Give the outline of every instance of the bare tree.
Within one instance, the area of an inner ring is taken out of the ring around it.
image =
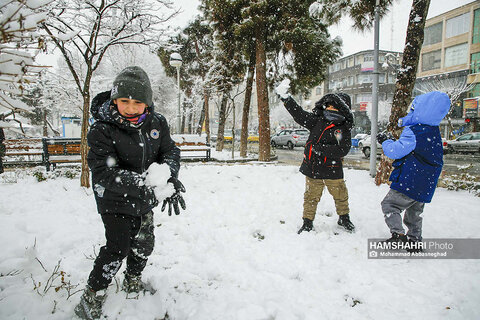
[[[98,1],[86,0],[56,0],[51,7],[49,19],[42,25],[60,51],[83,98],[82,117],[81,151],[82,163],[81,186],[90,187],[87,159],[88,148],[86,138],[88,127],[91,82],[94,72],[98,69],[105,54],[111,47],[129,44],[149,45],[158,44],[167,29],[162,29],[163,24],[179,12],[174,9],[172,0],[132,0],[128,1],[116,0],[102,0]],[[73,58],[75,53],[80,54],[82,60],[81,64],[76,64]]]
[[[44,48],[44,39],[36,32],[37,26],[46,18],[45,5],[52,0],[37,1],[36,3],[18,0],[9,0],[0,2],[0,112],[0,122],[4,122],[8,116],[13,115],[15,120],[15,113],[19,111],[30,111],[31,107],[13,97],[23,94],[25,84],[33,82],[42,68],[34,63],[34,56],[39,50]]]
[[[475,78],[471,83],[467,83],[467,77],[458,77],[452,78],[445,75],[438,75],[427,81],[422,82],[418,84],[416,90],[423,94],[429,92],[436,91],[440,91],[446,93],[449,97],[453,105],[463,94],[471,90],[475,85],[478,74]],[[452,114],[455,109],[451,107],[446,117],[448,123],[448,127],[451,134],[454,130],[452,123]]]

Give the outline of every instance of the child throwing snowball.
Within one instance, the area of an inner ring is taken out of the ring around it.
[[[338,219],[337,224],[352,233],[355,228],[349,217],[348,192],[343,176],[342,158],[349,152],[351,145],[351,129],[353,125],[353,116],[351,112],[351,99],[346,93],[330,94],[326,95],[316,102],[312,112],[304,111],[288,93],[289,83],[286,78],[276,89],[287,110],[292,116],[295,122],[309,130],[310,133],[304,149],[304,157],[299,171],[306,176],[306,184],[303,207],[303,224],[298,231],[299,235],[304,231],[308,232],[312,230],[318,204],[321,198],[325,186],[334,199]]]
[[[96,121],[91,127],[87,137],[89,146],[88,163],[92,173],[92,183],[98,211],[101,216],[105,229],[106,244],[100,249],[79,304],[75,307],[75,312],[81,319],[97,319],[101,317],[103,304],[106,298],[106,290],[126,257],[126,268],[122,288],[128,293],[136,293],[145,289],[145,285],[141,280],[141,274],[154,247],[153,209],[163,200],[163,210],[168,203],[170,215],[172,210],[179,214],[179,203],[184,210],[186,205],[181,195],[186,190],[178,179],[180,152],[171,138],[167,121],[162,115],[154,112],[151,84],[146,72],[139,67],[131,66],[121,71],[115,79],[111,90],[98,94],[92,101],[91,112]]]

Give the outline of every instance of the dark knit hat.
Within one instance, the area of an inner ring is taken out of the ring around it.
[[[126,68],[119,73],[115,79],[113,83],[113,87],[111,91],[111,99],[126,98],[138,100],[144,103],[151,107],[152,101],[152,91],[150,81],[148,76],[146,72],[141,68],[137,66],[132,66]]]

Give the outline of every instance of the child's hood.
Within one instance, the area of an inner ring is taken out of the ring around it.
[[[106,121],[111,120],[113,121],[109,108],[110,104],[110,91],[106,91],[96,95],[92,100],[90,110],[90,112],[95,120],[102,120]]]
[[[418,124],[422,124],[434,126],[438,126],[443,118],[444,118],[449,111],[451,102],[447,94],[439,91],[435,91],[417,96],[412,103],[412,107],[409,113],[404,117],[399,120],[399,126],[409,126]]]

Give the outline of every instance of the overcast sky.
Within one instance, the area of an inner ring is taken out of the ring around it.
[[[398,51],[403,51],[409,14],[410,12],[412,1],[406,0],[396,0],[389,14],[382,21],[380,27],[380,49]],[[330,32],[332,37],[340,36],[343,40],[343,52],[345,56],[362,50],[373,49],[373,31],[363,34],[356,31],[351,28],[352,22],[348,19],[344,19],[339,25],[330,28]],[[428,17],[426,18],[431,18],[461,6],[476,1],[474,0],[431,0]],[[199,0],[175,0],[175,4],[183,9],[183,11],[173,24],[183,27],[199,12],[197,8],[200,2]]]

